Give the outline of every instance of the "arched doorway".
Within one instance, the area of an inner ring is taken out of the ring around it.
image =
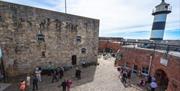
[[[161,90],[159,91],[165,91],[166,88],[167,90],[169,80],[166,73],[164,73],[166,72],[160,69],[157,69],[155,72],[155,77],[157,81],[159,89]]]
[[[77,63],[77,59],[76,55],[72,55],[72,65],[76,65]]]

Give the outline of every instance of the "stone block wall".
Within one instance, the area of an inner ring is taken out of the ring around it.
[[[70,65],[72,61],[72,56],[76,54],[77,60],[77,65],[81,60],[90,61],[97,61],[98,46],[99,24],[99,20],[78,16],[57,12],[32,7],[15,4],[0,1],[0,47],[3,51],[3,61],[5,65],[5,68],[9,75],[18,75],[24,73],[30,72],[37,66],[47,66],[51,62],[56,66],[66,65]],[[85,50],[85,52],[82,52],[83,47]]]

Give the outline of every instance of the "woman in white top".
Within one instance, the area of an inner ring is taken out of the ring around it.
[[[36,76],[40,82],[42,81],[41,76],[41,70],[37,67],[35,71]]]
[[[31,78],[29,74],[28,74],[26,78],[26,83],[29,88],[30,85],[30,78]]]

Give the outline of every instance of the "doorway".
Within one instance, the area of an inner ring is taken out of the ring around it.
[[[77,63],[77,56],[76,55],[72,55],[72,65],[76,65]]]
[[[133,68],[132,69],[133,73],[137,73],[138,71],[138,66],[137,65],[133,65]]]
[[[155,71],[155,77],[157,81],[159,88],[163,91],[165,91],[167,89],[169,80],[166,73],[162,70],[160,69],[159,69]]]

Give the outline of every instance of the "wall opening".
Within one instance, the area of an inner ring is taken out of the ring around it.
[[[72,57],[72,65],[76,65],[77,63],[77,57],[78,56],[74,55]]]
[[[80,43],[81,41],[81,36],[76,36],[76,41]]]
[[[155,71],[155,77],[159,87],[162,91],[165,91],[167,89],[169,80],[166,73],[163,71],[163,70],[159,69]]]
[[[46,57],[45,52],[46,51],[42,51],[42,54],[41,55],[43,58]]]
[[[82,48],[81,51],[82,54],[85,54],[86,52],[86,48]]]

